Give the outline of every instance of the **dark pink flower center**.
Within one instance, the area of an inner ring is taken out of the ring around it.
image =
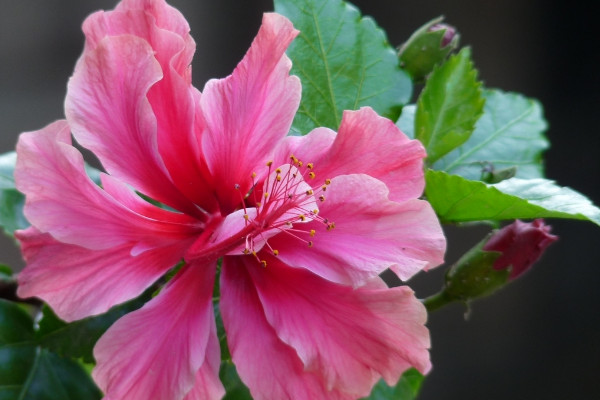
[[[289,162],[273,169],[273,162],[269,161],[266,165],[268,171],[261,186],[255,182],[258,173],[253,172],[251,189],[245,194],[239,192],[241,185],[236,184],[235,188],[240,194],[240,207],[226,218],[216,217],[214,227],[207,239],[206,234],[193,245],[185,258],[218,258],[225,255],[251,255],[265,267],[267,262],[259,258],[259,251],[266,250],[274,256],[279,255],[279,251],[271,246],[267,240],[278,234],[285,234],[293,240],[299,240],[312,248],[316,230],[303,228],[305,224],[316,221],[326,225],[328,231],[335,227],[335,223],[319,215],[318,203],[326,201],[325,193],[331,181],[325,178],[324,184],[316,188],[307,183],[317,177],[312,163],[304,163],[292,155]]]

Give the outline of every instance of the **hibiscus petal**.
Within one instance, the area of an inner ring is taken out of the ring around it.
[[[214,400],[221,399],[225,394],[225,390],[219,378],[219,372],[221,360],[221,356],[218,337],[217,336],[215,321],[211,319],[211,324],[208,342],[206,350],[205,361],[202,366],[198,371],[196,375],[196,380],[193,388],[186,396],[183,400]]]
[[[184,267],[162,292],[142,308],[121,318],[100,338],[94,349],[97,365],[93,372],[93,378],[106,395],[105,399],[158,399],[181,400],[193,389],[196,382],[217,382],[218,378],[214,374],[214,348],[208,349],[209,345],[213,347],[219,345],[210,335],[216,335],[212,302],[212,293],[215,265],[196,264]],[[205,363],[209,363],[209,367],[202,370],[207,376],[197,375]],[[217,388],[207,388],[208,392]]]
[[[389,199],[389,190],[383,182],[368,175],[342,175],[333,179],[323,194],[327,199],[320,204],[319,217],[335,224],[334,229],[322,222],[314,221],[301,228],[314,231],[311,238],[307,233],[302,237],[313,242],[310,249],[305,242],[280,235],[269,240],[271,246],[278,249],[281,260],[294,267],[303,267],[331,281],[358,286],[391,267],[401,279],[406,280],[421,270],[437,266],[442,263],[445,249],[445,238],[436,216],[428,202],[414,199],[400,204]]]
[[[106,249],[129,242],[131,246],[141,242],[145,247],[164,246],[195,236],[201,230],[201,225],[191,217],[159,209],[149,204],[143,207],[139,205],[131,209],[123,204],[134,206],[131,199],[127,200],[122,184],[112,178],[104,177],[103,182],[116,198],[93,183],[85,173],[83,158],[77,149],[72,146],[68,126],[65,121],[58,121],[39,131],[23,133],[20,137],[17,146],[17,161],[15,171],[15,179],[17,188],[26,195],[25,214],[28,220],[41,231],[51,233],[57,240],[97,250]],[[149,212],[142,216],[139,211]],[[162,218],[157,221],[151,217]]]
[[[201,214],[195,205],[182,195],[172,182],[159,152],[157,133],[157,119],[147,98],[147,94],[151,87],[163,77],[161,67],[155,56],[154,50],[146,40],[130,35],[103,37],[94,49],[84,52],[69,83],[65,105],[65,112],[74,136],[84,146],[96,155],[110,174],[126,182],[150,197],[174,208],[202,218]]]
[[[239,198],[234,189],[235,184],[239,184],[243,193],[247,193],[252,184],[251,174],[257,166],[264,165],[276,144],[287,134],[300,101],[301,85],[297,77],[288,75],[292,64],[285,54],[286,48],[298,33],[285,17],[275,14],[265,14],[261,28],[250,49],[231,76],[220,80],[211,80],[206,85],[200,102],[206,123],[206,130],[202,139],[202,147],[210,170],[219,185],[216,190],[222,210],[232,211],[239,202]]]
[[[333,388],[328,390],[318,375],[305,369],[295,350],[281,341],[267,321],[261,304],[246,268],[244,260],[250,260],[250,267],[261,268],[257,262],[249,257],[225,257],[221,277],[221,294],[220,307],[227,336],[230,353],[242,380],[249,388],[254,400],[291,399],[332,400],[353,400],[357,397]]]
[[[246,263],[262,305],[266,318],[273,327],[281,340],[294,348],[308,371],[313,371],[321,376],[327,388],[340,388],[359,397],[367,395],[381,376],[390,384],[395,384],[404,371],[413,366],[425,374],[430,368],[428,349],[430,344],[428,331],[424,325],[427,317],[426,310],[408,287],[384,288],[380,278],[374,278],[379,282],[357,289],[327,281],[305,270],[290,268],[271,257],[267,269]]]
[[[357,111],[344,111],[343,118],[337,136],[333,136],[322,128],[317,128],[303,138],[287,138],[288,143],[284,145],[285,150],[279,151],[280,156],[287,152],[306,162],[313,162],[317,180],[331,179],[338,175],[364,173],[385,182],[390,190],[390,199],[399,202],[420,197],[424,188],[423,158],[427,155],[420,141],[410,139],[396,127],[392,121],[379,115],[369,107],[364,107]]]
[[[151,46],[163,72],[164,76],[151,87],[147,96],[157,121],[157,136],[159,152],[176,187],[191,200],[207,209],[215,208],[213,195],[206,189],[208,172],[200,154],[198,138],[196,133],[202,130],[203,118],[195,118],[196,103],[201,95],[191,84],[191,63],[196,44],[189,34],[189,26],[180,13],[162,1],[145,1],[123,2],[114,12],[97,12],[85,20],[84,27],[86,38],[86,51],[91,51],[97,46],[101,39],[107,36],[132,35],[143,39]]]
[[[148,251],[136,256],[130,254],[131,245],[122,245],[104,250],[96,251],[77,246],[61,243],[52,238],[49,234],[40,232],[33,227],[26,229],[15,233],[28,266],[18,274],[18,295],[23,298],[36,296],[46,301],[62,320],[70,321],[106,312],[110,307],[136,297],[140,294],[180,260],[184,249],[189,245],[189,241]]]

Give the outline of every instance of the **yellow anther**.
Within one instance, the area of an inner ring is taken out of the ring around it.
[[[244,214],[244,219],[246,220],[250,219],[249,218],[248,214]]]
[[[278,174],[282,173],[281,172],[281,169],[279,168],[278,168],[274,171]]]
[[[277,175],[276,178],[277,181],[280,182],[282,178],[281,179],[281,175]]]
[[[299,160],[298,161],[297,163],[298,167],[302,167],[303,166],[303,162]]]
[[[329,223],[327,226],[327,230],[329,231],[335,228],[335,223],[333,222]]]
[[[320,195],[319,198],[320,201],[323,202],[324,202],[326,198],[325,197],[324,195]]]
[[[311,179],[314,179],[316,175],[315,174],[315,173],[311,171],[309,174],[308,174]]]
[[[244,254],[248,254],[251,252],[246,248],[242,250],[242,253]]]
[[[322,191],[326,191],[327,190],[327,186],[325,185],[324,185],[321,187]]]
[[[293,154],[289,156],[291,157],[290,158],[294,163],[298,161],[298,160]]]
[[[310,230],[310,236],[313,237],[315,236],[316,232],[316,230],[312,229],[314,230]]]
[[[318,209],[314,209],[316,210],[312,210],[312,214],[315,215],[316,215],[320,212],[319,211]]]
[[[300,221],[305,221],[306,219],[304,215],[302,214],[300,214],[299,217]]]
[[[330,179],[326,179],[325,181],[325,185],[330,185],[331,184],[331,180]]]
[[[256,202],[256,207],[259,208],[261,207],[261,202]]]
[[[273,255],[276,256],[278,256],[279,252],[278,250],[274,249],[273,251]]]
[[[271,167],[273,162],[274,161],[268,161],[266,164],[267,167]]]
[[[262,260],[260,261],[263,268],[266,268],[267,264],[268,263],[264,260]]]
[[[266,191],[263,195],[265,199],[267,199],[269,195],[268,191],[267,193]]]
[[[252,178],[256,178],[257,175],[256,172],[252,172],[251,176]]]
[[[307,167],[308,169],[312,169],[314,165],[312,164],[314,163],[307,163]]]
[[[311,189],[310,189],[306,191],[306,195],[311,195],[313,194],[313,190]]]
[[[308,241],[308,247],[313,247],[313,242],[312,241]]]

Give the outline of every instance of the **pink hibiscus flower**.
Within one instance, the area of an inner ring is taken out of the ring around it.
[[[86,46],[68,86],[65,121],[54,122],[40,131],[21,134],[17,148],[16,186],[26,195],[25,213],[33,227],[17,233],[28,265],[19,276],[19,296],[40,296],[67,322],[104,312],[114,305],[136,297],[182,260],[185,264],[160,293],[140,309],[119,319],[97,343],[94,352],[98,364],[92,375],[108,399],[220,399],[225,392],[219,380],[220,353],[213,312],[213,288],[218,260],[222,260],[220,283],[220,307],[232,359],[255,399],[353,399],[367,395],[380,376],[392,385],[411,365],[426,373],[430,368],[425,310],[408,287],[387,288],[378,275],[390,267],[402,280],[442,262],[446,242],[430,204],[417,198],[423,193],[423,148],[369,108],[345,113],[338,133],[322,127],[303,137],[286,137],[301,98],[299,78],[289,75],[291,63],[283,52],[298,33],[284,16],[267,13],[251,48],[229,78],[208,81],[202,94],[191,85],[190,63],[195,48],[186,20],[162,0],[123,0],[114,11],[93,13],[84,23]],[[71,143],[71,132],[78,142],[96,155],[105,169],[100,188],[87,177],[81,153]],[[160,208],[144,199],[148,197],[169,207]]]

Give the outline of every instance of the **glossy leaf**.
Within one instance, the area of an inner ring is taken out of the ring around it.
[[[433,169],[445,171],[454,174],[473,180],[481,180],[482,172],[502,170],[507,168],[516,167],[516,177],[525,178],[543,178],[543,168],[541,154],[544,149],[548,148],[549,144],[544,135],[547,125],[544,119],[541,105],[536,101],[514,93],[507,93],[497,90],[485,90],[484,95],[486,100],[484,109],[484,113],[478,121],[475,129],[468,141],[458,148],[443,157],[433,165]]]
[[[401,108],[410,98],[412,91],[412,83],[408,74],[400,69],[398,58],[395,51],[389,44],[385,34],[370,17],[363,17],[355,7],[341,0],[274,0],[275,11],[288,17],[301,33],[294,41],[288,50],[288,54],[293,63],[292,74],[299,76],[302,82],[302,100],[292,127],[292,133],[305,134],[315,127],[322,126],[337,129],[341,120],[343,110],[355,110],[363,106],[369,106],[382,115],[395,121],[399,115]]]
[[[485,100],[481,94],[481,83],[477,81],[477,72],[474,68],[470,56],[470,48],[465,48],[459,53],[449,58],[449,60],[440,67],[436,67],[430,76],[418,100],[415,121],[415,127],[416,137],[423,143],[426,148],[428,156],[427,160],[430,165],[468,140],[474,130],[475,124],[482,113]]]
[[[442,220],[448,222],[462,222],[484,220],[528,219],[539,218],[559,218],[587,220],[600,225],[600,209],[592,204],[585,196],[569,188],[556,185],[553,181],[542,179],[524,179],[514,178],[492,185],[477,181],[468,180],[457,175],[450,175],[444,172],[429,170],[426,174],[426,197]]]
[[[101,394],[85,371],[78,363],[61,357],[39,346],[35,339],[34,325],[33,320],[19,305],[0,299],[0,400],[16,399],[31,400],[96,400],[101,398]]]

